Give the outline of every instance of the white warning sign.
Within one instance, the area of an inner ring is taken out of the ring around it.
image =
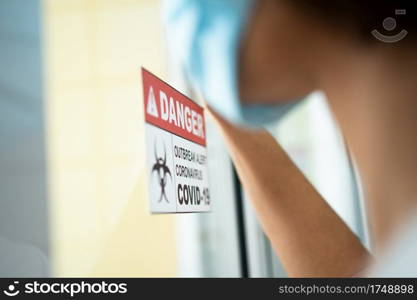
[[[148,178],[148,189],[150,212],[154,213],[206,212],[210,210],[210,197],[208,177],[205,122],[203,108],[164,82],[148,71],[142,68],[143,92],[145,110],[146,153]]]

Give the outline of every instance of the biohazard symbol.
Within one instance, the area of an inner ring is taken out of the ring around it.
[[[159,183],[161,190],[161,194],[158,203],[162,201],[162,199],[164,199],[169,203],[165,190],[167,182],[167,176],[168,174],[172,181],[172,177],[170,171],[170,170],[166,164],[166,152],[165,143],[164,146],[164,158],[158,156],[157,151],[156,142],[155,140],[154,149],[154,153],[156,162],[155,163],[152,168],[151,173],[155,172],[156,171],[158,178]]]

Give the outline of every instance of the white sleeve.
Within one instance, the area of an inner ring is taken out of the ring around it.
[[[367,275],[370,277],[417,277],[417,213],[415,212],[410,220],[397,235],[397,236],[393,238],[385,254],[381,256],[375,266],[371,267]]]

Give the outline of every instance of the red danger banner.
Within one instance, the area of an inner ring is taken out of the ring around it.
[[[144,98],[145,118],[146,122],[203,146],[206,146],[206,135],[205,122],[203,108],[198,105],[190,99],[142,67],[143,93]]]
[[[210,211],[210,196],[208,176],[208,164],[206,142],[206,132],[203,108],[198,105],[169,85],[164,82],[148,71],[142,68],[142,73],[145,119],[145,137],[147,181],[149,204],[150,212],[154,214],[165,213],[195,213]]]

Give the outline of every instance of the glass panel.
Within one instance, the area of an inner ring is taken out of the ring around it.
[[[53,274],[59,276],[176,276],[176,257],[174,216],[151,216],[148,212],[148,205],[145,190],[145,167],[143,129],[143,117],[139,71],[142,64],[163,78],[165,71],[158,3],[154,1],[102,1],[46,0],[43,7],[45,36],[44,40],[47,126],[48,130],[48,160],[51,230],[52,264]]]
[[[242,269],[241,262],[242,256],[238,231],[237,212],[234,179],[232,164],[225,145],[215,125],[210,118],[206,119],[207,130],[209,178],[211,205],[211,213],[176,216],[178,256],[178,275],[184,277],[237,277],[242,276]],[[175,59],[169,61],[169,70],[171,82],[191,98],[196,99],[189,89],[189,85]]]
[[[47,131],[49,193],[52,265],[52,274],[59,276],[239,276],[239,256],[234,218],[234,194],[230,161],[218,136],[211,131],[208,137],[211,192],[213,212],[205,215],[149,215],[145,181],[148,171],[145,164],[142,91],[140,81],[140,66],[145,67],[169,83],[166,62],[166,52],[160,15],[160,1],[80,0],[45,0],[43,8],[44,16],[44,43]]]

